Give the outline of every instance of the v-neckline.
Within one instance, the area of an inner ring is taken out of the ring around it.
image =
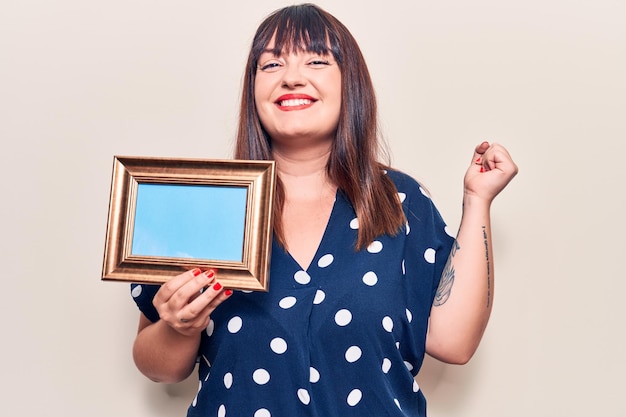
[[[299,269],[308,273],[311,267],[318,258],[326,240],[329,232],[331,223],[334,219],[339,197],[339,189],[335,193],[335,197],[331,211],[323,233],[313,256],[309,264],[305,267],[301,265],[289,251],[290,250],[285,250],[286,254],[291,260]]]

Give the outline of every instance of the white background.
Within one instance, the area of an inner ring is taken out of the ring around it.
[[[429,400],[430,417],[626,415],[624,396],[625,244],[624,156],[626,149],[626,6],[622,0],[490,0],[388,1],[350,0],[318,3],[349,26],[364,51],[379,97],[381,123],[392,152],[393,164],[425,182],[452,229],[459,221],[463,174],[476,144],[485,139],[506,144],[520,167],[520,173],[493,205],[494,242],[497,276],[495,309],[482,345],[470,364],[459,368],[428,360],[418,380]],[[136,0],[1,0],[0,5],[0,114],[1,166],[0,244],[2,340],[0,344],[0,416],[113,416],[158,417],[183,415],[198,386],[194,379],[172,386],[154,384],[136,372],[130,356],[138,315],[126,284],[100,281],[113,155],[229,158],[232,148],[244,62],[255,28],[268,13],[286,4],[282,1]]]

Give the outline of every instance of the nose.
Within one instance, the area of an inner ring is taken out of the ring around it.
[[[286,66],[283,72],[282,85],[283,87],[291,89],[299,87],[306,85],[306,79],[303,74],[301,70],[300,65],[293,63]]]

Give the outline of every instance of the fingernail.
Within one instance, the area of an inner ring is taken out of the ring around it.
[[[216,291],[219,291],[222,287],[222,285],[218,282],[217,282],[213,285],[213,289]]]
[[[192,272],[194,276],[198,276],[202,271],[200,269],[196,268],[195,267],[192,271]]]
[[[214,277],[215,276],[215,272],[212,270],[207,270],[206,272],[205,270],[205,275],[210,279]]]
[[[485,170],[484,167],[481,166],[480,171],[482,174]]]
[[[227,296],[231,296],[233,292],[232,290],[228,289],[224,291],[224,294]]]
[[[481,161],[481,157],[478,157],[475,161],[476,163],[480,163]]]

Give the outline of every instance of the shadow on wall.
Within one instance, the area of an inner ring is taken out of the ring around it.
[[[186,380],[176,384],[164,384],[152,382],[146,378],[144,384],[144,394],[145,398],[144,402],[151,416],[158,417],[185,416],[187,410],[194,398],[198,390],[197,368]]]
[[[460,411],[465,409],[467,403],[466,399],[472,395],[472,387],[476,385],[477,376],[480,366],[480,355],[475,355],[469,363],[465,365],[451,365],[443,363],[431,357],[426,356],[419,374],[416,379],[427,400],[429,410],[436,410],[447,415],[459,415]]]

